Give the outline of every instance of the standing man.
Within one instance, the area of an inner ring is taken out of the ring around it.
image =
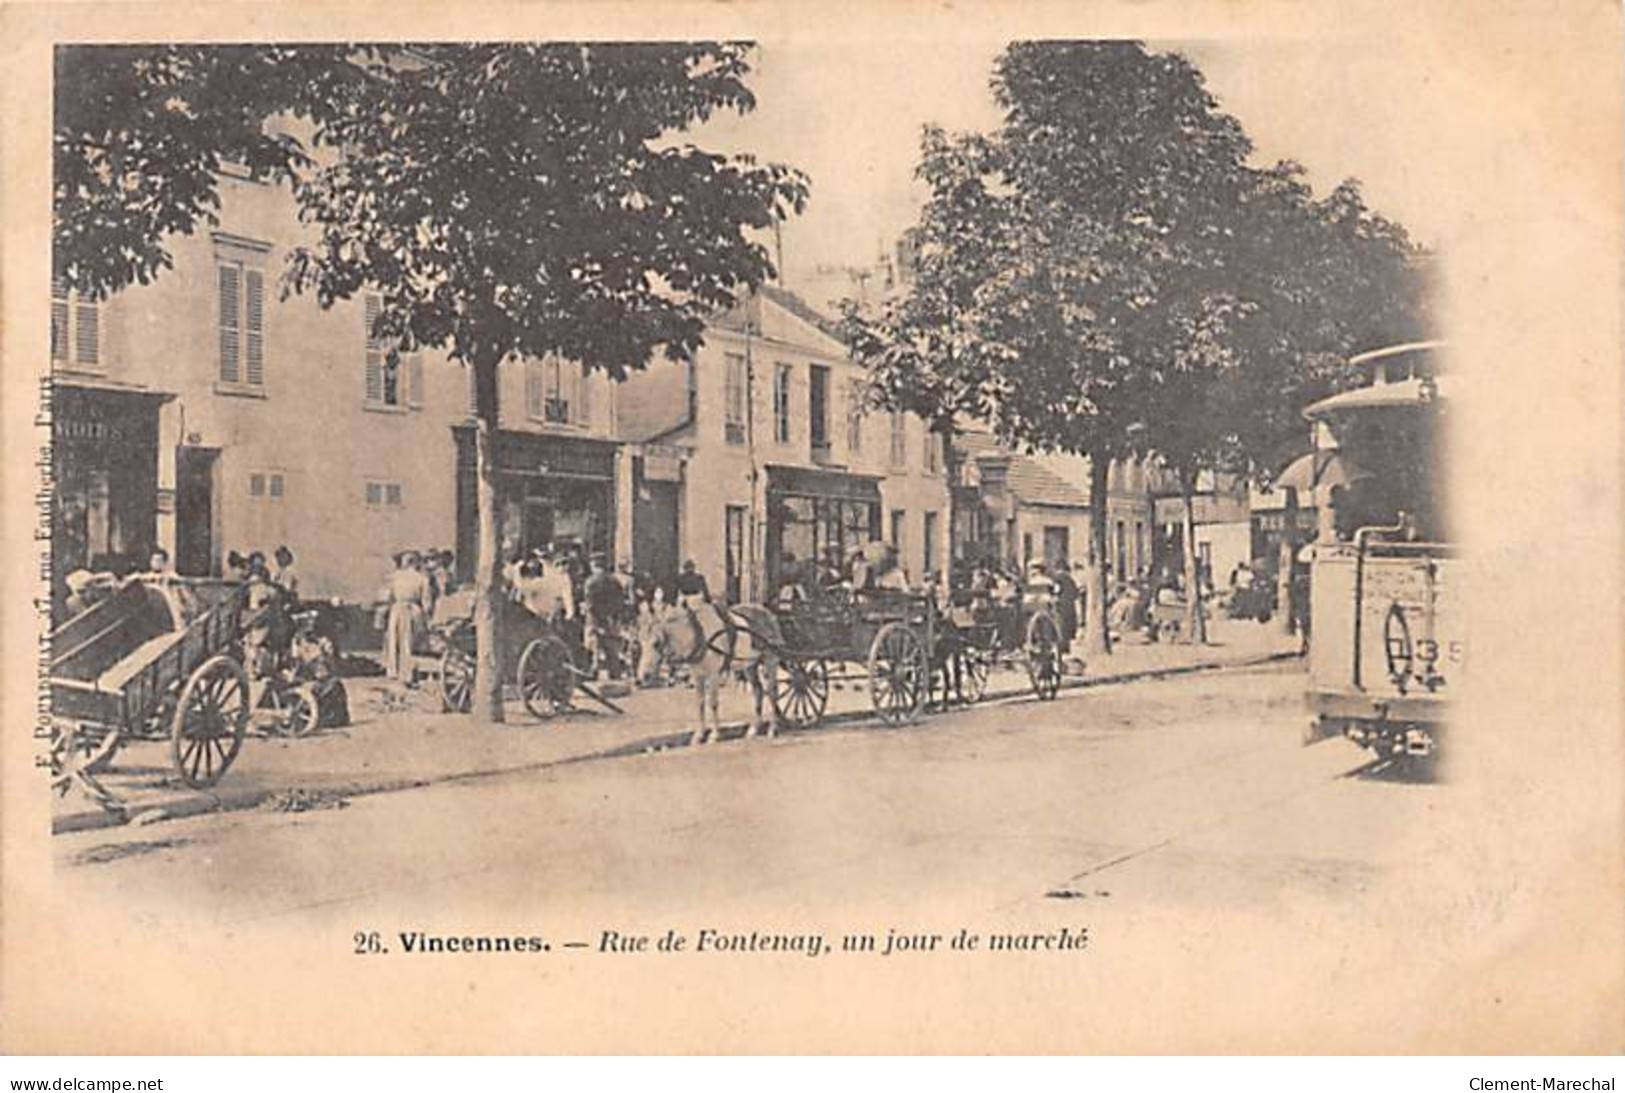
[[[691,611],[701,602],[710,603],[711,597],[705,577],[697,571],[693,559],[688,559],[683,562],[681,571],[676,582],[676,590],[678,601],[682,606]]]
[[[615,633],[621,617],[624,594],[620,581],[608,571],[607,562],[602,554],[596,554],[591,558],[589,575],[583,589],[585,612],[585,642],[592,657],[592,667],[595,679],[617,676],[619,667]]]
[[[1055,590],[1057,621],[1060,632],[1060,650],[1064,657],[1070,654],[1070,646],[1077,634],[1078,620],[1078,599],[1079,587],[1069,567],[1063,562],[1057,566],[1057,571],[1053,581]]]

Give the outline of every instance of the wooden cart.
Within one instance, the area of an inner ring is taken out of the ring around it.
[[[1046,702],[1057,697],[1063,672],[1061,628],[1047,606],[1020,602],[998,604],[957,592],[947,613],[945,636],[939,656],[938,681],[944,703],[953,697],[964,703],[978,702],[985,693],[990,674],[994,667],[1019,667],[1025,670],[1034,696]]]
[[[553,627],[513,600],[502,600],[502,647],[499,652],[505,688],[510,682],[528,712],[538,718],[549,718],[572,708],[575,694],[581,692],[613,712],[623,712],[591,685],[588,674],[578,668],[579,642],[568,625]],[[444,598],[438,605],[429,643],[435,658],[433,670],[445,712],[469,713],[472,708],[476,650],[472,590],[461,591]]]
[[[823,720],[831,687],[858,681],[867,685],[875,712],[888,724],[898,725],[913,721],[926,706],[932,691],[933,660],[942,634],[943,620],[930,596],[902,591],[835,592],[773,608],[783,634],[782,646],[774,650],[779,664],[769,692],[776,714],[792,727],[812,727]]]
[[[222,581],[128,580],[107,598],[64,622],[51,634],[51,768],[60,789],[75,776],[89,775],[106,766],[123,743],[132,739],[169,739],[172,765],[185,785],[200,789],[214,785],[237,758],[250,720],[249,684],[238,645],[243,588]],[[101,796],[105,793],[93,783],[87,787]]]

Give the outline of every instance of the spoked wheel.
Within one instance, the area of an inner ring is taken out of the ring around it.
[[[1052,616],[1042,611],[1032,616],[1028,623],[1025,649],[1027,670],[1033,691],[1039,699],[1047,701],[1055,698],[1059,689],[1062,668],[1059,629]]]
[[[924,644],[914,630],[903,622],[889,622],[877,633],[871,645],[868,661],[869,684],[875,711],[889,724],[898,725],[913,721],[923,707],[929,695],[931,674],[929,659]]]
[[[958,697],[962,703],[973,704],[981,700],[985,695],[991,671],[994,654],[992,648],[972,636],[963,643],[958,652],[958,662],[955,681]]]
[[[298,737],[307,735],[315,730],[319,721],[319,707],[311,687],[307,684],[267,689],[265,704],[267,708],[274,712],[275,730],[279,735]]]
[[[529,642],[524,649],[518,666],[518,681],[521,697],[526,709],[537,718],[549,717],[568,707],[575,688],[575,675],[569,651],[564,642],[556,636],[548,635]]]
[[[182,690],[176,705],[171,736],[173,762],[183,781],[194,789],[207,788],[219,780],[237,756],[245,736],[250,714],[248,677],[241,664],[229,655],[222,654],[210,658],[193,673]]]
[[[455,644],[449,643],[442,654],[439,665],[438,680],[443,710],[447,712],[468,713],[471,709],[475,667],[475,659]]]
[[[793,658],[785,658],[778,661],[773,673],[770,695],[771,702],[776,715],[791,728],[802,729],[814,727],[822,721],[827,705],[830,687],[827,663],[821,659],[804,660]]]

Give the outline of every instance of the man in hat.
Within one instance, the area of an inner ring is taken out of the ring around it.
[[[612,679],[620,673],[616,633],[622,610],[623,592],[621,584],[609,571],[604,554],[594,554],[591,559],[588,578],[583,589],[585,608],[585,643],[591,656],[595,678],[601,678],[607,673]]]
[[[676,590],[678,602],[687,609],[692,610],[701,602],[710,603],[711,596],[705,577],[697,571],[693,559],[687,559],[683,562],[681,571],[676,581]]]

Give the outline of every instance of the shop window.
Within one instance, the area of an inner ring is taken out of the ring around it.
[[[70,293],[60,281],[54,281],[52,286],[51,309],[51,360],[56,366],[95,370],[100,368],[99,306],[96,302],[85,300],[76,293]]]
[[[790,400],[791,366],[786,364],[775,365],[773,392],[775,439],[778,444],[788,444],[790,440]]]
[[[266,377],[267,357],[265,340],[266,314],[263,265],[268,246],[217,234],[216,241],[218,360],[218,381],[228,391],[263,392]]]
[[[746,442],[746,401],[747,382],[745,357],[741,354],[730,353],[725,355],[726,367],[724,408],[724,431],[726,443],[738,445]]]
[[[889,541],[899,558],[904,557],[906,542],[906,510],[891,510],[890,516]]]

